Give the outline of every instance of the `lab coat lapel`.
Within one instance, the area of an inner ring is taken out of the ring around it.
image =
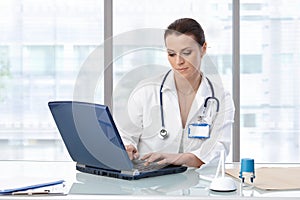
[[[174,79],[174,74],[173,69],[169,74],[166,79],[162,90],[163,92],[167,90],[171,90],[172,92],[176,92],[176,87]]]
[[[190,121],[193,120],[195,116],[199,116],[202,113],[204,105],[205,98],[209,95],[208,87],[207,82],[205,76],[203,76],[202,79],[201,83],[197,91],[195,98],[193,102],[188,116],[186,125],[187,125],[192,122]]]
[[[171,120],[174,130],[178,130],[182,129],[182,125],[181,121],[179,104],[178,102],[178,98],[176,90],[176,87],[174,79],[174,74],[173,69],[168,76],[165,82],[164,86],[162,90],[164,97],[164,106],[167,110],[166,109],[166,113],[173,113],[169,116],[172,118],[168,118]],[[166,102],[169,101],[168,103]]]

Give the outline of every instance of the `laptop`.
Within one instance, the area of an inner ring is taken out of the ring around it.
[[[186,166],[169,165],[165,166],[152,163],[145,170],[142,161],[131,161],[128,156],[123,143],[108,107],[104,105],[84,102],[72,101],[53,101],[48,103],[52,115],[66,147],[71,157],[76,163],[76,169],[82,172],[99,175],[123,179],[130,180],[135,180],[143,178],[183,172],[187,170]]]

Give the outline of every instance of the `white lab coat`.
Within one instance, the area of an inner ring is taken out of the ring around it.
[[[173,153],[188,152],[192,153],[205,163],[209,163],[219,157],[220,150],[224,150],[228,154],[230,148],[232,127],[234,116],[234,105],[230,94],[212,80],[215,92],[215,96],[219,99],[220,104],[220,108],[210,130],[210,138],[206,139],[188,138],[188,125],[196,120],[200,113],[202,113],[204,108],[204,99],[212,95],[210,87],[204,75],[191,107],[187,120],[185,129],[182,126],[180,112],[177,93],[174,78],[174,73],[172,70],[166,79],[162,90],[163,100],[163,105],[165,128],[168,132],[168,138],[163,140],[158,136],[162,126],[160,110],[160,87],[165,74],[160,75],[140,82],[130,95],[128,102],[128,115],[129,117],[127,125],[119,128],[120,134],[125,145],[132,144],[137,148],[141,156],[147,153],[154,152],[160,152]]]

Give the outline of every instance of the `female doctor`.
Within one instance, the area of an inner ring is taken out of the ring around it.
[[[183,165],[197,168],[204,164],[209,163],[218,158],[222,149],[228,154],[230,146],[232,125],[234,116],[234,106],[230,94],[223,89],[220,84],[215,83],[204,75],[201,71],[201,61],[206,52],[207,46],[205,39],[204,31],[198,22],[189,18],[183,18],[175,21],[169,25],[164,35],[165,44],[168,56],[168,60],[172,69],[166,73],[143,81],[134,89],[130,96],[128,103],[128,112],[131,124],[120,130],[121,136],[130,159],[141,159],[146,160],[146,165],[152,162],[158,162],[158,164],[166,164]]]

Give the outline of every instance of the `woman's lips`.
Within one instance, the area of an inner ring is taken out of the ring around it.
[[[181,69],[176,69],[177,71],[182,72],[186,71],[188,68],[179,68]]]

